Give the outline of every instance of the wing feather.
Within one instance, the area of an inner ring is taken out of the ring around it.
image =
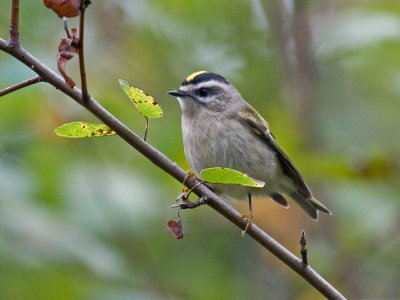
[[[294,183],[299,194],[306,199],[312,198],[310,190],[299,172],[282,148],[279,145],[272,134],[269,130],[267,124],[257,112],[255,115],[255,110],[251,108],[247,108],[253,112],[249,113],[244,112],[239,114],[243,120],[276,154],[285,175],[289,177]]]

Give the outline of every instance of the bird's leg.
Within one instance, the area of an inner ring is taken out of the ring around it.
[[[188,191],[188,190],[186,186],[185,185],[187,181],[189,178],[198,179],[195,173],[190,170],[189,170],[185,176],[183,182],[182,181],[183,187],[183,192],[185,192],[185,189],[187,193]]]
[[[190,178],[197,179],[197,177],[195,173],[190,170],[186,173],[182,183],[183,185],[182,192],[178,194],[176,201],[180,201],[182,202],[178,204],[176,205],[172,205],[171,208],[174,207],[180,207],[181,205],[178,205],[181,204],[183,205],[184,203],[189,202],[188,198],[193,189],[194,188],[190,189],[185,185],[188,179]]]
[[[252,212],[252,200],[251,196],[252,196],[250,192],[248,195],[248,198],[249,210],[251,217],[253,217]]]
[[[242,237],[246,233],[248,229],[253,222],[252,205],[252,196],[250,192],[248,195],[248,196],[249,214],[245,214],[244,213],[243,218],[248,221],[247,222],[244,230],[242,230]]]

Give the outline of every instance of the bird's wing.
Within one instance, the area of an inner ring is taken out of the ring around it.
[[[253,108],[250,107],[245,110],[239,113],[239,115],[243,122],[249,126],[255,133],[262,140],[275,152],[280,163],[282,167],[284,174],[290,178],[294,183],[296,187],[298,193],[306,199],[312,198],[311,193],[303,178],[297,169],[282,148],[281,148],[268,128],[268,125],[265,121]]]

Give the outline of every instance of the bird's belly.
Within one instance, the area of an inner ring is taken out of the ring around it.
[[[199,175],[200,171],[206,168],[217,167],[231,168],[245,173],[253,178],[261,180],[266,183],[265,188],[261,189],[252,188],[235,185],[213,185],[216,191],[234,198],[244,198],[249,192],[268,194],[277,186],[278,163],[275,155],[268,146],[256,136],[239,134],[234,130],[228,133],[215,130],[215,131],[196,136],[186,136],[184,140],[185,151],[188,162],[195,173]]]

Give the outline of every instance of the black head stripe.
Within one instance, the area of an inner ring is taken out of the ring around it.
[[[183,81],[181,85],[183,86],[191,84],[197,84],[205,82],[212,80],[228,84],[229,82],[222,76],[214,73],[208,72],[203,72],[193,76],[195,77],[190,76],[184,81]],[[188,79],[189,77],[189,81]]]

